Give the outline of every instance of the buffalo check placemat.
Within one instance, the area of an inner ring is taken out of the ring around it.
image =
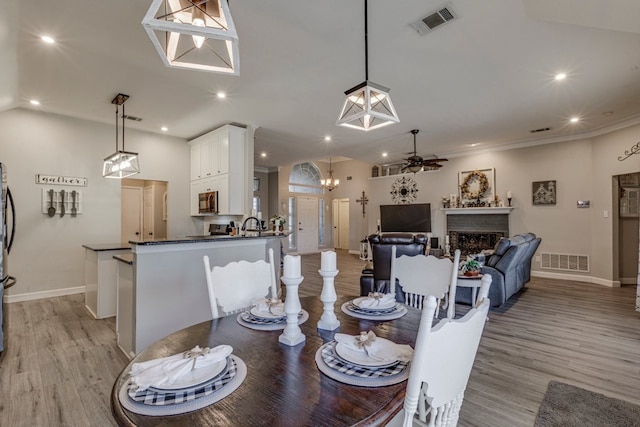
[[[331,378],[347,384],[369,387],[378,387],[396,384],[406,380],[409,373],[409,362],[399,362],[395,365],[374,369],[376,368],[363,367],[354,365],[342,360],[334,353],[334,349],[336,342],[332,341],[323,345],[317,350],[315,358],[316,364],[321,372]]]

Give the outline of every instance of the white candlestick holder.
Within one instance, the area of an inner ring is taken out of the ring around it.
[[[323,314],[317,324],[318,329],[320,329],[332,331],[337,329],[341,325],[335,314],[334,309],[334,304],[337,299],[337,296],[335,291],[334,280],[339,271],[337,270],[331,271],[317,270],[323,279],[323,286],[320,298],[323,303]]]
[[[449,257],[451,256],[450,251],[450,244],[445,244],[445,256]]]
[[[305,341],[306,337],[302,332],[299,326],[299,314],[301,310],[301,306],[298,293],[299,284],[305,279],[302,277],[294,278],[281,277],[286,286],[286,296],[284,306],[284,311],[286,315],[286,325],[284,331],[279,337],[279,342],[289,346],[294,346]]]

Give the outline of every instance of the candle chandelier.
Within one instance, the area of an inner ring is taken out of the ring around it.
[[[239,75],[239,60],[238,37],[229,9],[227,0],[154,0],[142,22],[144,28],[166,66],[235,75]]]
[[[389,94],[390,89],[369,81],[368,73],[368,37],[367,0],[364,0],[364,15],[365,61],[365,81],[350,89],[345,92],[346,99],[336,124],[357,129],[366,131],[376,129],[390,124],[399,122],[399,118],[395,110]]]
[[[331,165],[332,165],[331,161],[331,157],[330,159],[329,172],[329,177],[326,179],[321,179],[321,185],[329,191],[331,191],[336,188],[339,184],[339,180],[334,178],[333,175],[333,171]]]
[[[103,177],[120,179],[140,173],[138,157],[138,153],[125,151],[125,109],[124,104],[130,96],[120,93],[110,102],[116,105],[116,152],[104,159],[103,168]],[[122,105],[122,150],[119,149],[119,138],[118,119],[120,118],[119,109]]]

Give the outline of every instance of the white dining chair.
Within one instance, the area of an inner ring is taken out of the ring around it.
[[[277,298],[276,277],[273,250],[269,249],[268,255],[269,261],[260,260],[253,262],[243,261],[231,262],[224,266],[215,266],[211,268],[209,257],[205,255],[203,259],[207,286],[213,319],[240,311],[251,306],[256,299],[265,298]]]
[[[453,318],[455,314],[455,306],[454,301],[460,255],[460,250],[455,250],[453,262],[447,258],[439,258],[429,255],[401,256],[396,259],[396,247],[393,245],[391,254],[390,287],[390,292],[395,294],[396,278],[402,287],[407,305],[422,310],[424,298],[428,295],[434,295],[439,303],[435,315],[439,315],[439,306],[442,299],[446,297],[447,317]],[[453,295],[452,299],[449,294]]]
[[[456,427],[465,391],[487,317],[490,304],[488,297],[488,285],[480,290],[482,297],[480,304],[472,309],[459,319],[442,318],[436,326],[432,328],[437,302],[434,296],[428,296],[421,318],[405,396],[404,407],[387,425],[391,427],[421,425],[444,427]]]

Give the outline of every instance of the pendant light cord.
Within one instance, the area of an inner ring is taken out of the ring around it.
[[[123,151],[127,151],[125,149],[125,121],[124,123],[125,117],[125,105],[123,101],[122,108],[123,111],[122,116],[122,135],[123,147]]]
[[[364,25],[365,33],[365,80],[367,81],[369,80],[368,75],[368,21],[367,17],[368,13],[367,14],[368,10],[367,3],[368,5],[368,0],[364,0],[364,18],[365,27]]]
[[[115,126],[116,134],[116,153],[118,150],[118,141],[119,137],[118,120],[119,107],[116,103],[116,112],[115,110],[116,117],[115,115],[116,121],[116,128]]]

